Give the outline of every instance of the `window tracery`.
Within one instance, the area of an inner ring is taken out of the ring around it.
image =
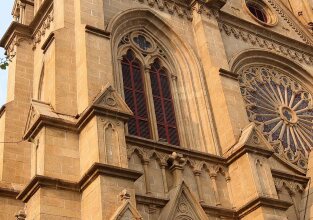
[[[118,56],[121,56],[121,66],[123,90],[125,101],[134,113],[134,117],[128,121],[128,130],[129,134],[147,138],[155,139],[159,141],[166,142],[175,145],[179,145],[179,139],[175,109],[175,105],[172,94],[172,84],[171,79],[176,80],[176,77],[171,77],[169,70],[171,65],[168,64],[164,49],[159,45],[149,36],[142,31],[135,31],[127,34],[122,37],[119,46]]]
[[[260,129],[273,147],[275,152],[281,156],[286,160],[302,168],[306,168],[308,155],[313,145],[313,115],[312,96],[305,87],[298,82],[290,78],[279,70],[269,66],[255,65],[254,66],[246,67],[241,71],[239,82],[240,81],[241,92],[246,103],[246,108],[249,119],[257,124]]]

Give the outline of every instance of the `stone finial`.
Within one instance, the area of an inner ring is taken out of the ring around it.
[[[24,210],[20,210],[15,216],[16,220],[26,220],[26,216],[27,218],[25,211]]]
[[[130,195],[125,188],[120,194],[121,199],[122,201],[126,201],[130,199],[131,196]]]

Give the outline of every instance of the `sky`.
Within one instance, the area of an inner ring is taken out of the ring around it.
[[[1,39],[3,35],[10,24],[12,20],[12,16],[11,13],[13,5],[14,0],[5,0],[1,2],[0,13],[0,37]],[[7,86],[7,81],[8,75],[7,71],[0,70],[0,108],[6,102]],[[4,56],[4,49],[2,48],[0,48],[0,57],[3,58]]]

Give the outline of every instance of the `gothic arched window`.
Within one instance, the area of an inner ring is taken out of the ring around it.
[[[164,140],[171,144],[178,145],[179,143],[176,121],[173,102],[169,81],[167,72],[160,64],[157,60],[151,65],[150,76],[153,99],[157,125],[158,134],[159,138]]]
[[[145,95],[143,79],[142,73],[142,66],[137,58],[136,59],[132,51],[129,50],[125,56],[123,56],[122,65],[123,84],[125,100],[127,104],[133,112],[134,116],[129,120],[128,125],[129,134],[143,137],[150,138],[150,128],[148,120],[147,105]]]
[[[146,138],[155,139],[159,141],[166,142],[175,145],[179,145],[179,138],[171,86],[168,69],[163,65],[159,55],[165,58],[163,51],[153,40],[142,33],[134,32],[123,37],[120,47],[124,49],[122,54],[121,65],[124,98],[127,104],[135,115],[128,121],[128,131],[130,135],[134,135]],[[151,57],[156,56],[155,59]]]

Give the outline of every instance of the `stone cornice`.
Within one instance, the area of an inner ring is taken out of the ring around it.
[[[229,155],[227,159],[227,163],[228,165],[232,163],[242,156],[243,155],[247,153],[259,155],[268,158],[270,158],[274,153],[273,151],[262,147],[253,146],[245,145],[244,146],[238,149],[237,149]]]
[[[273,169],[271,169],[272,174],[274,178],[278,178],[294,182],[297,182],[301,184],[307,184],[310,179],[310,178],[307,177],[302,175],[292,174],[284,172],[279,170]]]
[[[294,205],[291,203],[283,200],[266,197],[259,197],[250,201],[236,211],[240,219],[257,209],[261,207],[266,207],[280,210],[285,211],[291,206]]]
[[[238,79],[238,74],[235,73],[224,69],[220,69],[219,71],[221,76],[223,76],[237,81]]]
[[[110,37],[110,33],[102,29],[97,28],[93,26],[87,25],[86,24],[85,29],[86,33],[90,33],[104,38],[110,39],[111,35]]]
[[[223,18],[219,20],[219,24],[221,32],[224,32],[226,35],[248,43],[252,45],[275,53],[279,55],[287,57],[292,60],[298,61],[300,63],[305,63],[309,65],[313,65],[313,46],[300,41],[292,39],[272,31],[258,26],[225,13],[224,12]]]
[[[136,197],[136,201],[138,204],[151,205],[155,205],[157,207],[163,207],[168,203],[169,199],[167,198],[161,198],[150,195],[148,195],[136,194],[135,197]]]
[[[36,120],[31,126],[31,127],[27,129],[24,135],[23,139],[27,140],[28,139],[34,136],[39,132],[42,127],[46,126],[64,129],[75,132],[77,132],[81,131],[88,122],[95,116],[108,116],[120,119],[125,121],[126,120],[130,117],[129,115],[125,113],[112,110],[96,104],[94,104],[82,113],[82,115],[78,116],[77,117],[74,121],[66,120],[60,118],[56,118],[43,115],[40,115]]]
[[[201,204],[202,207],[207,214],[214,216],[220,216],[233,219],[235,218],[236,219],[237,214],[235,210],[225,208],[214,206],[203,204]]]
[[[62,190],[66,190],[75,191],[79,192],[78,184],[74,182],[72,182],[56,178],[55,178],[44,176],[36,175],[38,176],[33,177],[29,183],[26,186],[18,195],[16,198],[23,201],[23,202],[27,202],[40,188],[44,187],[48,188],[52,188]]]
[[[83,191],[89,184],[93,182],[93,180],[99,176],[111,176],[130,180],[135,181],[143,174],[140,172],[124,168],[117,167],[109,165],[98,163],[94,163],[92,167],[86,172],[78,182],[73,182],[56,178],[38,175],[31,179],[31,180],[26,186],[16,197],[18,199],[24,202],[28,202],[28,201],[39,189],[43,187],[70,191],[79,192]],[[1,190],[0,193],[1,196]]]
[[[20,193],[19,192],[10,188],[2,187],[0,185],[0,197],[5,197],[14,198],[15,200],[16,196]]]
[[[13,41],[16,36],[23,37],[30,39],[31,39],[32,30],[31,29],[29,26],[13,21],[5,33],[0,41],[0,46],[6,49],[8,49],[8,48]]]
[[[128,146],[137,146],[142,148],[146,148],[148,150],[155,150],[159,152],[162,152],[169,155],[175,152],[196,160],[205,161],[210,163],[214,163],[219,164],[224,166],[226,163],[226,159],[222,157],[215,155],[198,151],[189,149],[179,146],[171,145],[167,143],[155,141],[153,140],[142,138],[136,136],[132,136],[128,135],[127,137],[126,135],[126,142]]]
[[[45,126],[59,128],[64,129],[75,132],[79,132],[77,128],[73,122],[64,120],[57,118],[50,117],[41,115],[37,119],[25,133],[23,139],[26,140],[34,136],[39,132],[41,128]]]
[[[256,33],[261,36],[265,38],[272,39],[273,37],[276,41],[281,42],[285,45],[289,45],[289,43],[295,44],[294,48],[296,48],[299,46],[296,44],[302,45],[302,49],[301,47],[300,50],[304,49],[304,51],[310,51],[310,49],[306,48],[309,44],[312,48],[313,46],[313,41],[312,37],[308,33],[308,37],[304,36],[305,34],[298,30],[297,29],[296,27],[292,26],[298,35],[303,41],[303,42],[298,41],[280,34],[272,30],[273,29],[263,27],[255,24],[248,21],[222,11],[220,11],[219,22],[221,23],[225,23],[230,25],[235,26],[240,29],[243,29],[247,31],[252,33]],[[291,21],[289,21],[289,25],[293,25]],[[269,35],[272,38],[268,38]]]
[[[26,37],[33,40],[35,33],[36,35],[38,28],[43,25],[42,24],[49,13],[52,10],[53,6],[53,0],[45,0],[40,7],[31,23],[28,25],[24,25],[17,22],[13,21],[3,36],[0,42],[0,46],[6,49],[9,47],[13,40],[16,35],[20,35]]]
[[[82,191],[89,185],[89,184],[93,182],[93,180],[99,176],[108,176],[120,178],[134,181],[135,182],[142,174],[143,173],[137,171],[125,168],[118,167],[110,165],[99,163],[94,163],[94,165],[83,175],[81,179],[78,183],[81,192]]]

